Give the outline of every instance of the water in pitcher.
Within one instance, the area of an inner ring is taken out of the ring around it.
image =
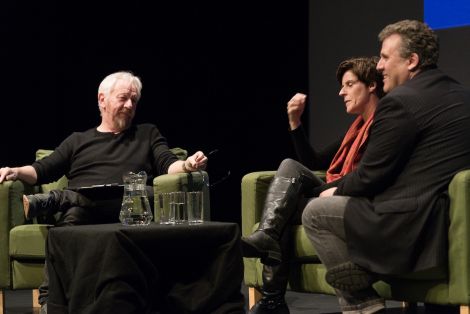
[[[146,191],[146,183],[147,177],[146,172],[142,171],[136,174],[132,172],[127,173],[123,176],[124,186],[124,191],[123,200],[120,213],[120,220],[123,225],[136,226],[149,225],[153,218],[152,211],[148,199]]]

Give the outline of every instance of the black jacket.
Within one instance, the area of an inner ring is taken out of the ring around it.
[[[368,146],[357,169],[339,180],[336,195],[344,195],[353,196],[348,204],[345,215],[345,227],[349,252],[353,261],[377,273],[391,274],[422,270],[440,265],[446,261],[448,218],[448,202],[446,192],[450,182],[455,173],[470,166],[470,92],[436,68],[420,73],[402,85],[395,88],[379,102],[370,132]]]

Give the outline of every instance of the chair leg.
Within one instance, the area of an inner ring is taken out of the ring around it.
[[[32,292],[32,304],[33,308],[39,308],[40,306],[40,304],[38,302],[39,290],[37,289],[33,289]]]
[[[248,293],[249,297],[249,309],[250,309],[261,299],[262,295],[260,291],[253,287],[249,287]]]
[[[409,302],[403,301],[401,303],[401,307],[404,309],[411,310],[415,310],[417,307],[417,303],[413,302]]]
[[[3,289],[0,289],[0,314],[2,314],[6,313],[5,304],[5,297]]]
[[[468,305],[461,305],[460,308],[460,314],[470,314],[470,306]]]

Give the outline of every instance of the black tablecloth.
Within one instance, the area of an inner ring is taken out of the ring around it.
[[[52,228],[49,232],[47,244],[47,259],[49,275],[49,291],[48,310],[49,314],[60,313],[197,313],[203,314],[216,313],[244,313],[244,299],[240,291],[243,275],[243,265],[240,247],[240,232],[237,224],[230,223],[207,222],[199,225],[181,225],[169,226],[154,224],[144,227],[125,227],[118,224],[94,225]]]

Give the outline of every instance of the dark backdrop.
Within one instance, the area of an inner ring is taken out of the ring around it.
[[[31,163],[37,148],[55,148],[69,133],[94,127],[100,122],[96,97],[98,84],[109,73],[121,70],[131,70],[142,78],[144,87],[135,121],[155,123],[167,138],[170,145],[183,147],[193,153],[200,148],[206,152],[216,149],[220,151],[211,160],[208,170],[214,182],[231,170],[230,178],[211,189],[212,219],[240,221],[240,182],[243,175],[252,171],[276,169],[281,160],[294,155],[287,131],[286,102],[296,91],[309,92],[309,105],[304,122],[315,146],[320,147],[345,132],[351,118],[346,115],[338,92],[335,71],[339,61],[351,56],[379,54],[377,34],[387,24],[405,18],[423,19],[422,1],[397,0],[393,2],[366,0],[360,2],[336,0],[324,1],[231,1],[131,1],[116,0],[90,1],[11,1],[3,1],[0,11],[0,68],[2,75],[1,121],[2,147],[0,155],[0,165],[18,166]],[[437,31],[441,37],[441,67],[469,86],[469,27]]]
[[[69,133],[97,126],[100,121],[96,98],[99,82],[109,73],[120,70],[131,70],[143,79],[143,94],[135,121],[155,123],[167,138],[170,145],[183,147],[193,153],[200,148],[206,152],[218,149],[208,168],[212,181],[216,180],[231,170],[229,179],[211,188],[212,219],[240,221],[240,182],[243,175],[251,171],[275,169],[282,159],[293,155],[287,131],[286,102],[295,91],[307,91],[308,71],[308,0],[280,3],[268,1],[151,1],[90,1],[3,1],[0,15],[2,90],[1,120],[2,148],[0,156],[0,165],[16,166],[32,163],[37,148],[55,148]]]

